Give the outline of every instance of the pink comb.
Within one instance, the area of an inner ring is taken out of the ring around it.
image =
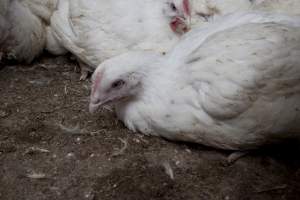
[[[189,16],[191,16],[190,5],[189,0],[183,0],[183,4],[184,12]]]
[[[93,96],[96,90],[96,88],[98,88],[99,87],[102,76],[102,72],[98,72],[100,73],[97,73],[95,79],[92,89],[92,96]]]

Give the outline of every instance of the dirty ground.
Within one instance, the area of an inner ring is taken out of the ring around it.
[[[90,81],[79,82],[80,74],[75,72],[76,63],[65,57],[53,57],[46,55],[29,65],[17,65],[11,64],[3,67],[0,72],[0,200],[7,200],[113,200],[154,200],[158,199],[167,200],[187,199],[192,200],[237,200],[300,199],[300,148],[295,145],[284,145],[260,150],[244,157],[231,165],[226,164],[226,159],[230,152],[214,150],[200,145],[170,142],[160,138],[151,137],[130,133],[116,118],[112,112],[104,109],[93,115],[88,114],[88,100]]]

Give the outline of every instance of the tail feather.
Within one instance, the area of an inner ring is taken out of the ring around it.
[[[87,64],[93,67],[93,63],[92,63],[84,56],[85,50],[77,45],[79,41],[75,31],[74,31],[72,22],[68,19],[70,19],[70,4],[68,0],[64,1],[60,1],[58,5],[58,9],[54,12],[51,18],[51,26],[53,33],[54,36],[62,46],[72,53],[77,56],[78,59]]]

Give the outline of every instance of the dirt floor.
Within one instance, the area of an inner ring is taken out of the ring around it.
[[[192,200],[237,200],[300,199],[300,145],[283,145],[254,152],[231,165],[227,164],[226,159],[230,152],[219,151],[199,145],[170,142],[160,138],[151,137],[130,133],[116,118],[113,113],[107,110],[101,110],[95,115],[88,114],[88,101],[90,81],[79,82],[79,74],[75,72],[76,63],[65,57],[57,57],[44,56],[31,65],[12,65],[4,66],[0,71],[0,200],[107,200],[152,200],[156,199],[171,200],[187,199]]]

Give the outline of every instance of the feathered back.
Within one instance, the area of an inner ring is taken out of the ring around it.
[[[24,0],[24,4],[28,6],[32,13],[40,18],[45,22],[48,24],[50,23],[50,19],[54,10],[55,10],[58,2],[58,0]]]
[[[94,68],[100,63],[106,59],[131,50],[147,50],[154,49],[160,52],[165,52],[178,41],[179,36],[174,33],[169,26],[170,17],[166,14],[166,8],[168,8],[167,0],[129,0],[125,1],[115,0],[108,1],[100,0],[74,0],[70,1],[60,1],[57,10],[53,15],[51,19],[51,24],[54,34],[61,44],[78,58],[86,64]]]
[[[142,76],[134,91],[126,91],[134,95],[124,101],[119,101],[124,96],[118,96],[114,99],[113,93],[106,88],[98,90],[98,98],[93,98],[89,107],[94,110],[96,105],[106,104],[104,100],[109,99],[111,104],[115,99],[117,116],[122,120],[129,129],[147,134],[158,135],[174,140],[195,142],[223,149],[242,150],[256,148],[264,144],[276,142],[283,138],[300,138],[300,112],[300,92],[299,80],[300,74],[300,19],[295,16],[291,17],[284,15],[252,12],[241,14],[237,13],[223,18],[202,28],[195,29],[185,35],[175,48],[164,56],[161,62],[154,65],[145,63],[137,73],[147,72],[147,76]],[[122,68],[133,65],[131,61],[132,57],[129,53],[128,62],[120,59],[119,70],[129,74]],[[110,70],[105,70],[101,80],[105,81],[106,77],[113,77],[115,73],[109,74]],[[123,73],[114,79],[119,80]],[[106,85],[102,81],[100,85]],[[137,61],[137,66],[141,65]]]
[[[227,1],[221,0],[192,0],[192,26],[200,26],[204,24],[215,20],[220,17],[222,18],[226,15],[231,13],[249,11],[261,11],[273,13],[277,13],[289,15],[300,15],[300,0],[225,0]]]
[[[10,59],[15,59],[21,61],[30,62],[43,51],[46,43],[46,25],[49,21],[56,4],[57,0],[38,1],[36,0],[1,0],[0,7],[0,51],[6,56]]]
[[[276,13],[282,13],[290,15],[300,15],[300,1],[298,0],[255,0],[253,3],[253,8],[257,10],[266,11]]]
[[[57,44],[63,44],[63,46],[75,55],[81,60],[86,63],[90,65],[92,65],[92,63],[87,59],[86,59],[82,56],[80,56],[84,50],[75,44],[78,39],[74,32],[72,23],[69,19],[71,15],[70,14],[70,2],[68,1],[59,1],[58,6],[58,11],[54,12],[51,18],[51,31],[49,28],[48,33],[49,39],[54,40],[52,41],[57,41]],[[50,50],[48,45],[47,44],[47,49],[52,53],[57,54],[59,51],[57,47],[54,49],[52,46]]]

